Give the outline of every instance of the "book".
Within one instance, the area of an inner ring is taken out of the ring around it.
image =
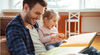
[[[63,44],[59,46],[61,47],[57,47],[45,52],[44,52],[39,55],[82,55],[84,54],[80,54],[83,50],[84,52],[84,48],[85,49],[91,46],[91,45],[96,37],[96,32],[92,33],[89,33],[81,34],[73,36],[70,37],[67,41],[67,43],[63,43]]]
[[[80,53],[79,54],[80,50],[82,50],[86,47],[57,47],[55,48],[54,48],[48,51],[42,53],[39,55],[84,55]]]
[[[96,37],[96,32],[92,32],[94,33],[89,33],[81,34],[73,36],[72,36],[69,38],[68,38],[67,42],[60,45],[60,47],[75,47],[82,46],[89,47],[92,43]]]

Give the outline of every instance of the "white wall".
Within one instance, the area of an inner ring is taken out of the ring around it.
[[[100,32],[100,17],[82,17],[82,32]]]

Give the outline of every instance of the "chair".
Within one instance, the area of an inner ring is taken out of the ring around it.
[[[7,44],[6,35],[6,31],[5,31],[7,24],[15,17],[7,17],[3,16],[5,17],[0,17],[0,24],[1,22],[0,29],[0,55],[11,55],[9,51],[8,45]]]
[[[65,26],[65,36],[71,37],[69,36],[74,35],[79,34],[80,28],[79,24],[80,26],[80,11],[69,11],[68,14],[68,19],[66,19]],[[74,32],[71,32],[71,22],[74,22]],[[67,25],[68,22],[68,27]],[[67,30],[67,28],[68,28],[68,29]]]

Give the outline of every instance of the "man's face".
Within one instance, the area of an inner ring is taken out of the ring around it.
[[[35,6],[31,8],[33,9],[30,9],[27,13],[25,17],[25,22],[27,22],[29,24],[34,25],[36,21],[36,20],[40,20],[40,19],[42,16],[44,12],[45,7],[42,6],[38,3],[34,5]]]

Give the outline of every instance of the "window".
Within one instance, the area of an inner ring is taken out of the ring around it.
[[[85,9],[98,9],[99,8],[100,10],[100,0],[85,0]]]
[[[48,4],[48,9],[53,9],[57,11],[71,10],[82,9],[100,9],[100,3],[99,5],[100,1],[100,0],[46,0]],[[13,2],[10,2],[14,4],[12,5],[11,3],[11,9],[22,9],[22,1],[24,0],[10,0]]]
[[[11,8],[14,9],[22,9],[22,1],[24,0],[12,0],[12,3]]]
[[[80,6],[79,5],[80,0],[47,0],[48,5],[48,9],[64,9],[68,10],[79,9]]]

